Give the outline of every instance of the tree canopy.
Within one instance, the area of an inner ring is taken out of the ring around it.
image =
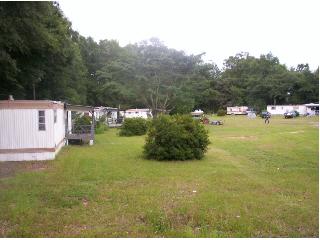
[[[6,99],[10,93],[16,99],[49,99],[66,101],[70,103],[111,106],[124,108],[137,107],[147,107],[152,109],[154,114],[163,111],[174,113],[184,113],[196,108],[213,111],[232,105],[247,105],[260,110],[265,108],[267,104],[293,104],[313,102],[318,102],[319,90],[319,68],[314,71],[310,70],[308,64],[300,64],[295,68],[289,69],[270,53],[256,57],[252,56],[248,53],[239,53],[226,59],[223,66],[220,70],[216,64],[204,62],[202,58],[204,53],[196,55],[189,55],[184,52],[169,48],[158,39],[154,38],[137,43],[121,47],[117,41],[105,39],[97,43],[91,37],[85,38],[71,28],[71,24],[63,14],[57,2],[0,2],[0,99]]]

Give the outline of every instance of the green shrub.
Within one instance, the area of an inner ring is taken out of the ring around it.
[[[106,119],[106,115],[105,117],[104,115],[100,117],[98,121],[101,123],[104,123],[105,125]]]
[[[120,130],[119,135],[122,136],[129,136],[142,135],[146,134],[148,126],[147,122],[148,121],[142,118],[128,118],[126,119],[125,119],[123,124]]]
[[[104,124],[100,124],[99,126],[96,126],[95,130],[95,134],[102,134],[103,133],[109,129],[108,126]]]
[[[101,116],[96,122],[95,130],[95,134],[100,134],[104,133],[104,131],[108,130],[108,126],[105,123],[106,118],[105,116]]]
[[[222,109],[219,109],[217,112],[217,116],[225,116],[226,115],[226,111]]]
[[[87,115],[79,116],[81,115],[76,115],[74,123],[75,127],[76,126],[91,125],[91,117],[90,117]]]
[[[203,157],[209,143],[208,133],[199,121],[194,121],[189,115],[178,115],[170,116],[162,115],[152,121],[149,128],[145,146],[144,147],[144,152],[147,158],[159,160],[176,160],[199,159]]]
[[[88,128],[91,124],[92,118],[87,115],[80,116],[78,113],[75,118],[74,124],[74,128],[76,129],[81,126],[82,127],[84,126],[88,126]],[[103,116],[98,119],[100,120],[95,121],[95,134],[99,134],[104,133],[104,131],[108,130],[108,126],[105,123],[105,119],[107,119]]]
[[[296,112],[296,117],[299,117],[300,115],[300,113],[298,111],[294,110],[295,114]]]

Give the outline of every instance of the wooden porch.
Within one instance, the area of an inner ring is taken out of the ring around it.
[[[91,125],[76,125],[78,126],[73,125],[71,117],[72,117],[72,115],[67,113],[66,124],[66,135],[67,143],[72,141],[77,141],[81,143],[88,143],[93,146],[94,140],[94,128],[95,124],[94,111],[94,107],[90,106],[73,105],[69,104],[65,104],[65,110],[71,112],[87,112],[91,113]],[[70,125],[71,122],[71,127]]]

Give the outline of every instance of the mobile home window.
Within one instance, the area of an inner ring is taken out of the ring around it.
[[[274,106],[270,108],[273,110],[275,110],[277,108]]]
[[[45,128],[45,112],[44,110],[40,110],[39,112],[38,110],[38,119],[39,131],[43,131],[47,130]]]
[[[57,111],[58,110],[54,109],[54,123],[58,122],[57,121]]]

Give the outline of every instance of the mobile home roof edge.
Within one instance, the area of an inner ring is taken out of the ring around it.
[[[43,100],[1,100],[0,103],[0,109],[51,109],[64,108],[64,103],[60,102],[61,101]]]

